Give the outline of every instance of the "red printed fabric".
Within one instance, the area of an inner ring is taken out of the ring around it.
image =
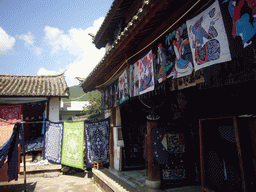
[[[22,105],[18,104],[14,104],[16,105],[0,105],[0,118],[9,122],[14,122],[12,123],[21,122],[22,109]],[[13,130],[14,124],[10,124],[5,122],[0,121],[0,146],[1,146],[11,137]]]
[[[21,122],[22,109],[22,105],[18,104],[20,105],[0,105],[0,118],[6,120],[6,121],[15,123],[17,122]],[[2,122],[0,120],[0,126],[10,125],[8,123]]]

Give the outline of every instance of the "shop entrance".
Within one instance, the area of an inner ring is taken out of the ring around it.
[[[146,162],[145,139],[147,128],[146,114],[142,111],[143,107],[139,100],[135,100],[133,101],[124,102],[126,103],[120,107],[121,116],[122,132],[123,137],[124,145],[122,153],[123,157],[122,170],[127,170],[142,169],[146,168]]]
[[[255,179],[255,172],[253,169],[253,159],[255,159],[254,155],[250,129],[251,122],[247,119],[234,117],[228,117],[226,118],[205,119],[198,121],[200,122],[199,129],[200,139],[201,173],[202,188],[206,191],[238,191],[256,191],[252,180]]]

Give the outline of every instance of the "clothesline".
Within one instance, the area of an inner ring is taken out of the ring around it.
[[[47,120],[46,121],[42,121],[28,122],[24,121],[20,122],[16,122],[19,123],[24,123],[22,124],[31,123],[39,123],[52,122]],[[11,124],[16,124],[16,123],[7,121],[3,119],[0,118],[0,121]],[[71,121],[73,120],[67,120],[63,121],[58,121],[61,122],[77,122],[82,121],[84,120]]]

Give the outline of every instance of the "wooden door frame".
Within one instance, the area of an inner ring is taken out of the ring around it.
[[[239,161],[241,174],[243,191],[245,192],[246,190],[245,178],[244,171],[243,163],[242,159],[240,142],[238,129],[239,129],[236,116],[227,116],[225,117],[207,118],[203,119],[199,119],[199,134],[200,154],[201,180],[201,190],[207,192],[214,192],[214,191],[206,187],[205,182],[205,178],[204,159],[204,152],[202,128],[202,121],[209,120],[228,119],[228,118],[233,119],[233,123],[235,130],[236,142],[238,154]]]

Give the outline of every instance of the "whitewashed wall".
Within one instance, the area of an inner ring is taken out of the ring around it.
[[[114,131],[113,135],[114,139],[114,168],[118,171],[122,171],[122,152],[123,140],[118,140],[118,129],[122,128],[121,127],[121,122],[120,109],[118,108],[116,108],[116,128],[115,126],[113,131]]]
[[[59,98],[50,98],[49,103],[49,120],[55,122],[59,122],[59,117],[60,103]]]

